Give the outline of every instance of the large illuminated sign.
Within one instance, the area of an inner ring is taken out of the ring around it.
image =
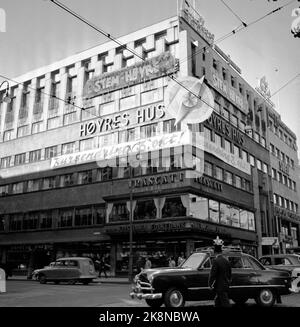
[[[123,88],[165,75],[176,72],[178,69],[178,65],[176,65],[176,59],[172,56],[170,52],[165,52],[148,60],[142,61],[134,65],[114,72],[102,74],[94,77],[86,82],[83,93],[83,97],[88,98],[95,97],[108,92]]]

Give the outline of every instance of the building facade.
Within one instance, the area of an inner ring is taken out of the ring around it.
[[[277,188],[271,176],[274,160],[268,149],[274,137],[269,131],[270,110],[259,93],[241,77],[241,71],[213,42],[213,35],[204,27],[203,18],[183,7],[178,16],[132,33],[119,39],[124,46],[117,46],[111,41],[19,77],[21,84],[11,86],[10,93],[12,100],[10,104],[1,103],[0,115],[0,216],[0,246],[1,260],[28,271],[46,264],[58,257],[69,255],[107,255],[110,259],[112,275],[126,274],[128,270],[131,226],[133,234],[132,245],[135,264],[138,255],[150,256],[153,264],[164,264],[164,258],[181,254],[187,255],[197,247],[211,245],[211,240],[217,235],[228,243],[240,244],[244,250],[255,255],[261,255],[263,237],[276,235],[279,225],[275,225],[272,187]],[[169,113],[165,105],[167,87],[174,78],[192,76],[198,78],[205,77],[205,82],[214,96],[213,113],[204,123],[189,125],[190,132],[202,135],[205,148],[191,144],[182,152],[182,146],[174,141],[182,131],[181,127]],[[132,160],[122,154],[129,145],[139,144],[140,149],[141,141],[152,151],[139,150]],[[297,204],[297,191],[293,190],[285,197]],[[295,219],[290,227],[292,232],[294,224],[298,224],[298,204],[293,206]],[[154,147],[160,142],[164,143],[166,151]],[[296,151],[289,155],[297,164]]]

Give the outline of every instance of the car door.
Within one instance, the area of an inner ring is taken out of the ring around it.
[[[192,271],[185,275],[185,279],[187,291],[187,296],[189,300],[207,300],[211,299],[215,296],[212,291],[208,285],[208,280],[210,272],[211,266],[211,258],[208,257],[199,268]]]
[[[230,290],[229,294],[231,298],[246,297],[251,297],[257,286],[258,281],[256,272],[248,261],[246,256],[245,258],[241,256],[228,255],[227,259],[230,263],[232,268],[232,281],[230,286]]]
[[[74,279],[79,278],[79,262],[76,260],[65,260],[64,264],[64,268],[60,270],[60,279],[65,280],[70,280]]]

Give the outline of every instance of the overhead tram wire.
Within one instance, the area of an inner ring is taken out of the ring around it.
[[[229,5],[224,2],[226,1],[220,0],[224,5],[225,6],[226,6],[229,11],[241,22],[244,27],[247,27],[247,24],[241,19],[239,15],[236,14]]]
[[[244,27],[243,23],[230,32],[221,37],[214,42],[214,43],[210,45],[206,45],[202,47],[194,53],[191,55],[179,61],[181,62],[178,63],[183,63],[187,61],[192,59],[193,57],[202,52],[202,50],[206,50],[205,51],[209,48],[213,48],[214,44],[217,44],[232,36],[245,29],[255,24],[271,15],[288,6],[294,2],[296,2],[296,0],[292,0],[290,1],[284,5],[277,8],[273,10],[253,21],[245,25],[248,25]]]

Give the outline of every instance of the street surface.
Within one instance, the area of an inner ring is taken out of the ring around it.
[[[105,283],[95,283],[85,286],[80,284],[72,285],[63,284],[57,285],[50,283],[42,285],[35,281],[17,280],[7,280],[7,293],[0,293],[0,307],[147,307],[144,301],[134,300],[129,297],[131,285],[127,284]],[[275,304],[279,307],[300,307],[300,294],[292,294],[287,296],[282,296],[282,304]],[[213,306],[213,301],[202,301],[200,302],[188,302],[185,306]],[[246,306],[251,306],[255,305],[254,300],[249,300]]]

